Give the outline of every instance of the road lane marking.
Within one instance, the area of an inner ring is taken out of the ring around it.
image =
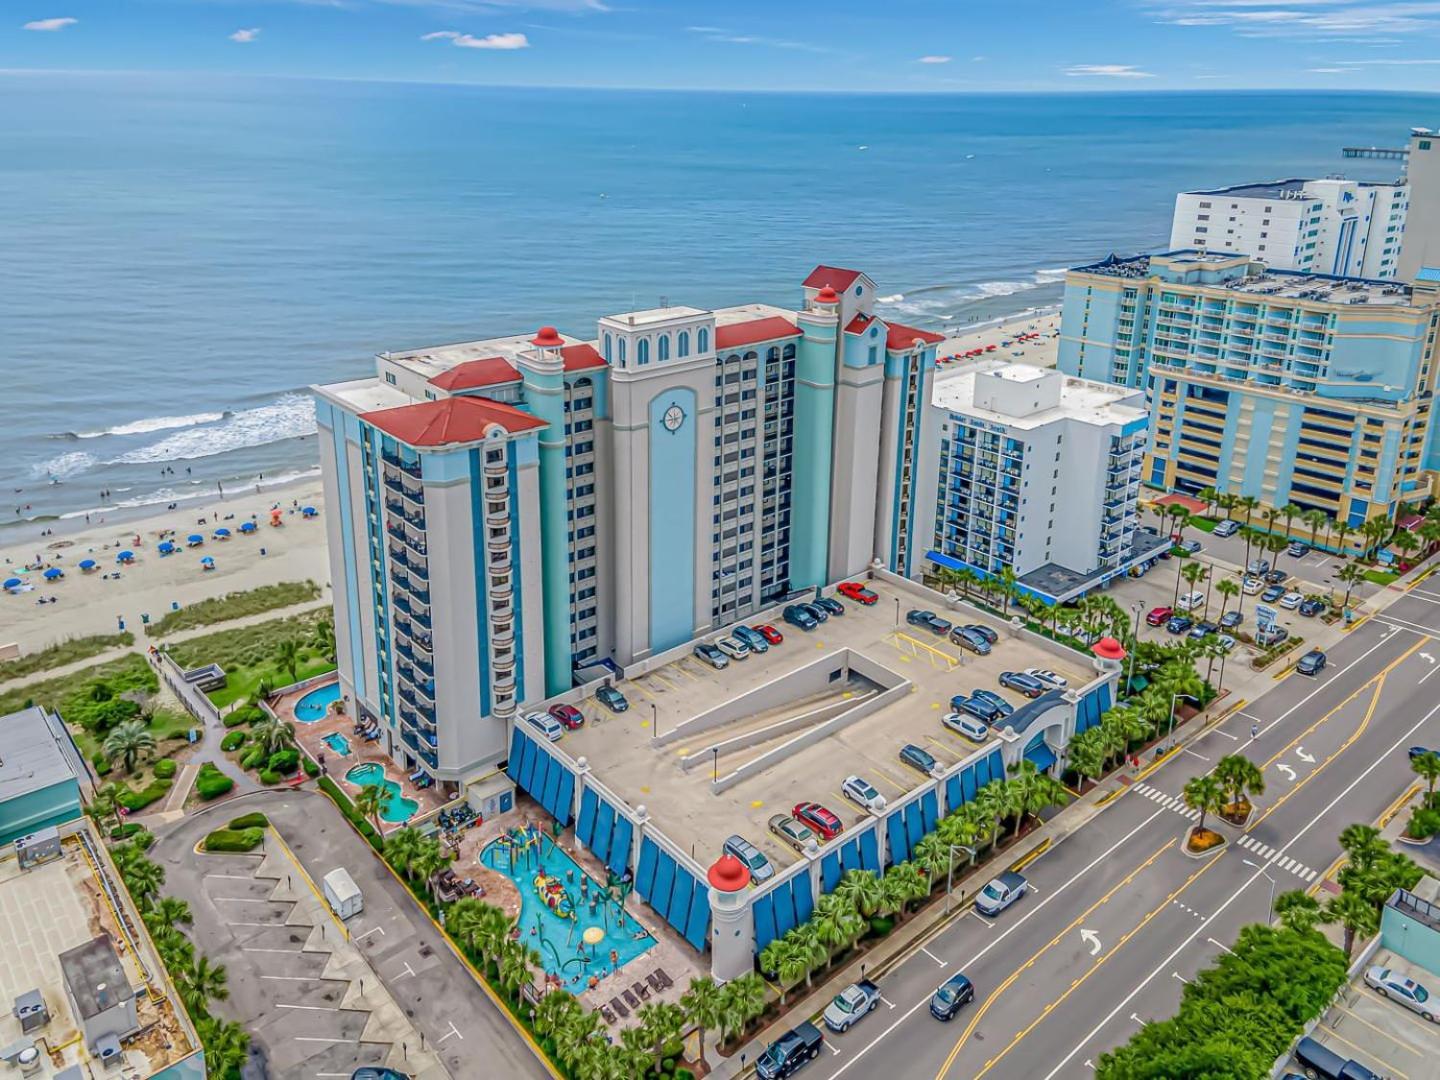
[[[948,963],[948,961],[940,959],[923,946],[921,946],[920,951],[934,961],[940,966],[945,967]]]
[[[1039,903],[1033,907],[975,954],[964,967],[972,967],[1013,933],[1018,930],[1077,881],[1108,859],[1134,836],[1163,814],[1165,810],[1157,808],[1154,812],[1080,870]],[[861,1049],[831,1076],[831,1080],[843,1073],[873,1047],[882,1041],[919,1009],[928,1005],[932,994],[926,994],[873,1040]]]
[[[273,1003],[275,1008],[310,1011],[316,1011],[339,1012],[339,1008],[317,1006],[301,1004],[281,1003]]]
[[[1211,759],[1192,750],[1191,751],[1188,747],[1183,749],[1185,753],[1190,755],[1203,761],[1209,762]]]
[[[1395,629],[1403,629],[1422,634],[1428,638],[1440,632],[1437,628],[1403,619],[1388,613],[1388,611],[1375,614],[1371,618],[1391,626]]]

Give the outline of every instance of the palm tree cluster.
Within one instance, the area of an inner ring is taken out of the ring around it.
[[[177,993],[193,1021],[203,1044],[209,1075],[226,1080],[237,1080],[249,1050],[249,1036],[241,1024],[211,1015],[211,1003],[228,999],[227,969],[199,952],[182,928],[192,925],[193,917],[187,902],[160,894],[166,878],[164,868],[147,857],[141,844],[132,841],[115,846],[111,852],[124,884],[139,909],[161,959],[171,977]]]
[[[1407,856],[1393,850],[1374,826],[1355,824],[1342,830],[1339,840],[1346,857],[1346,863],[1336,876],[1343,892],[1327,901],[1324,911],[1324,921],[1341,924],[1344,932],[1344,950],[1348,960],[1357,936],[1367,937],[1378,930],[1381,913],[1385,903],[1397,889],[1413,889],[1422,876],[1422,869]]]
[[[384,859],[411,882],[420,881],[433,900],[434,896],[433,883],[435,876],[445,869],[453,857],[436,836],[425,835],[413,828],[406,827],[394,831],[384,840],[383,851]],[[368,787],[362,790],[362,794],[375,789]]]
[[[142,756],[147,756],[156,749],[156,740],[146,719],[139,717],[123,721],[110,730],[103,741],[101,750],[109,761],[121,760],[125,773],[132,773],[137,762]]]
[[[1144,691],[1109,709],[1102,715],[1098,724],[1082,732],[1071,740],[1068,750],[1068,764],[1082,779],[1097,780],[1105,774],[1134,747],[1145,743],[1171,727],[1171,709],[1179,704],[1176,697],[1202,701],[1208,686],[1195,670],[1191,661],[1192,649],[1188,644],[1174,649],[1175,655],[1149,671],[1149,684]]]

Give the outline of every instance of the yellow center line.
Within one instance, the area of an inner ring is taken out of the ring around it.
[[[1102,906],[1144,870],[1151,866],[1160,856],[1178,841],[1172,837],[1080,915],[1047,943],[1034,953],[1022,966],[1011,973],[977,1010],[970,1023],[957,1041],[937,1076],[937,1080],[942,1080],[975,1028],[993,1003],[1013,984],[1023,972],[1031,968],[1042,955],[1057,944],[1096,910]]]

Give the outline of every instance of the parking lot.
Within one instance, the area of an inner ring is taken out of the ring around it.
[[[1252,542],[1250,558],[1267,560],[1305,584],[1302,592],[1328,594],[1333,587],[1337,595],[1343,595],[1345,587],[1335,576],[1347,561],[1325,551],[1313,550],[1298,560],[1283,552],[1277,556],[1261,551]],[[1195,528],[1185,530],[1185,540],[1198,540],[1202,545],[1201,557],[1209,561],[1219,561],[1236,570],[1245,565],[1246,546],[1244,538],[1238,533],[1229,537],[1217,537]],[[1371,595],[1381,587],[1369,582],[1363,582],[1352,591],[1352,601]],[[1302,542],[1308,542],[1308,533],[1296,526]]]
[[[1343,991],[1340,998],[1323,1017],[1311,1035],[1342,1058],[1356,1061],[1373,1072],[1393,1080],[1421,1080],[1435,1075],[1436,1062],[1440,1060],[1440,1027],[1393,1001],[1385,999],[1363,982],[1363,969]],[[1389,967],[1430,987],[1440,985],[1440,977],[1424,971],[1381,948],[1371,960],[1371,966]],[[1291,1068],[1303,1073],[1299,1064],[1291,1061]]]
[[[871,607],[844,600],[846,611],[807,633],[781,621],[779,609],[751,623],[770,622],[785,635],[783,643],[717,671],[690,654],[644,676],[618,684],[631,703],[628,712],[613,715],[591,698],[581,703],[587,726],[565,735],[561,746],[571,757],[585,757],[599,780],[632,806],[644,805],[677,841],[688,844],[701,863],[717,855],[726,836],[740,832],[782,868],[800,856],[768,831],[769,818],[809,799],[821,803],[849,824],[867,814],[840,793],[847,775],[861,775],[891,802],[923,783],[922,776],[897,758],[906,743],[924,748],[944,768],[974,754],[982,745],[941,725],[952,695],[988,688],[1018,708],[1026,698],[997,684],[1001,672],[1036,667],[1054,670],[1078,689],[1096,676],[1084,655],[1053,651],[1017,638],[996,619],[987,623],[1000,634],[989,656],[979,656],[905,620],[906,611],[923,606],[955,619],[927,590],[871,582],[880,599]],[[820,724],[884,691],[896,698],[816,742],[779,753],[768,766],[717,794],[711,783],[787,744],[811,724]],[[848,656],[879,676],[877,686],[862,680],[834,684],[812,694],[803,676],[820,662]],[[736,702],[736,716],[720,726],[655,746],[651,738],[728,702]],[[751,710],[735,700],[777,681],[794,683],[795,696],[775,707]]]

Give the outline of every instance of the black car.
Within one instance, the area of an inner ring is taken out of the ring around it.
[[[1189,631],[1187,637],[1193,640],[1201,640],[1207,636],[1217,632],[1218,628],[1215,624],[1207,621],[1201,621],[1193,626]]]
[[[1171,634],[1178,635],[1186,633],[1193,626],[1193,621],[1186,616],[1181,615],[1177,615],[1170,618],[1165,625],[1166,631]]]
[[[950,641],[979,655],[988,655],[991,651],[991,644],[980,635],[975,633],[971,627],[955,627],[950,632],[949,637]]]
[[[1296,671],[1302,675],[1316,676],[1326,666],[1327,658],[1325,653],[1319,650],[1312,650],[1300,658],[1296,665]]]
[[[909,624],[927,629],[938,635],[948,634],[952,627],[951,623],[930,611],[912,610],[906,614],[906,619]]]
[[[819,606],[815,603],[807,602],[801,602],[793,605],[808,613],[817,623],[824,623],[828,619],[830,614],[828,610]]]
[[[1279,585],[1284,583],[1288,579],[1289,575],[1286,571],[1276,568],[1264,574],[1264,579],[1268,585]]]
[[[977,696],[954,695],[949,703],[952,711],[968,713],[988,723],[992,723],[1003,718],[1005,714],[990,700]]]
[[[618,713],[627,711],[629,706],[628,700],[619,689],[609,685],[602,685],[595,693],[596,700],[613,712]]]
[[[1238,610],[1232,610],[1225,613],[1219,620],[1218,625],[1220,628],[1231,629],[1240,625],[1243,620],[1243,614]]]
[[[823,1035],[812,1023],[804,1021],[769,1045],[756,1061],[756,1073],[763,1080],[777,1080],[791,1075],[817,1056],[824,1041]]]
[[[821,597],[810,602],[810,606],[819,607],[831,615],[843,616],[845,613],[845,606],[838,600],[832,597]]]
[[[1323,601],[1315,598],[1308,598],[1300,604],[1298,610],[1300,615],[1308,617],[1313,617],[1323,612],[1325,606]]]
[[[974,1000],[975,993],[973,985],[965,975],[957,973],[940,985],[932,996],[929,1005],[930,1014],[939,1020],[946,1021],[952,1020],[961,1007]]]
[[[989,644],[993,645],[998,642],[998,633],[994,630],[986,626],[979,624],[968,624],[963,628],[984,638]]]
[[[803,605],[789,605],[782,612],[784,621],[804,631],[814,630],[818,626],[818,622]]]

